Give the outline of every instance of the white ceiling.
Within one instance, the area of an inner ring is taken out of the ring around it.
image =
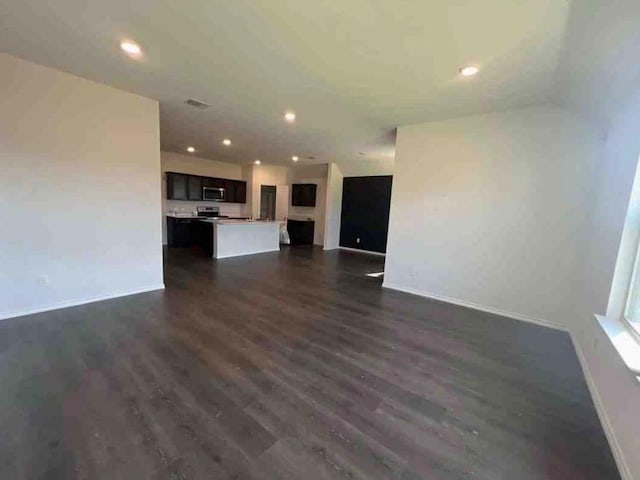
[[[187,145],[195,145],[200,156],[245,164],[258,158],[267,163],[289,163],[292,155],[316,157],[316,162],[341,161],[364,162],[386,160],[394,155],[394,129],[401,125],[552,101],[583,106],[585,95],[595,95],[588,88],[574,89],[574,72],[589,70],[587,38],[598,43],[598,3],[628,9],[630,24],[620,38],[609,36],[609,44],[638,37],[637,0],[576,0],[575,5],[569,0],[313,0],[54,0],[0,0],[0,50],[18,56],[161,101],[161,137],[164,150],[184,152]],[[141,45],[145,54],[139,61],[127,57],[118,46],[122,39],[132,39]],[[462,79],[456,72],[467,63],[480,65],[481,73],[473,79]],[[188,97],[211,103],[209,110],[198,110],[184,104]],[[298,120],[291,126],[281,118],[288,108],[297,112]],[[597,105],[581,110],[594,117],[602,116],[606,106]],[[607,29],[620,20],[615,14],[609,14]],[[232,138],[233,146],[227,149],[220,144],[223,138]],[[600,63],[610,52],[602,48]],[[572,104],[569,92],[578,97]]]

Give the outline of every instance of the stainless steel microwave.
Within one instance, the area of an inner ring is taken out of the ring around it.
[[[223,188],[203,187],[203,200],[210,201],[225,201],[225,189]]]

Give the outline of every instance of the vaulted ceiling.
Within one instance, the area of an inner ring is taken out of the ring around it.
[[[401,125],[542,103],[557,103],[605,124],[609,114],[638,83],[640,62],[634,62],[640,33],[640,11],[636,0],[424,0],[402,1],[370,0],[90,0],[19,0],[0,0],[0,51],[159,100],[161,111],[162,149],[183,152],[188,145],[195,145],[199,156],[246,164],[258,158],[267,163],[290,164],[292,156],[315,157],[315,162],[344,161],[362,162],[386,160],[394,155],[394,129]],[[141,44],[143,55],[135,60],[122,53],[119,42],[128,39]],[[471,63],[480,67],[480,73],[474,78],[461,78],[458,69]],[[207,109],[196,109],[184,103],[190,97],[212,105]],[[282,120],[285,110],[295,110],[298,119],[291,125]],[[221,145],[223,138],[233,139],[231,148]]]

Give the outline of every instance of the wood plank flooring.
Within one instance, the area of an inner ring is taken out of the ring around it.
[[[383,270],[383,259],[350,252],[328,252],[307,248],[286,248],[283,252],[216,261],[189,250],[172,249],[165,252],[166,290],[0,322],[0,479],[492,479],[615,479],[619,476],[593,406],[569,337],[557,331],[383,289],[380,281],[364,274]]]

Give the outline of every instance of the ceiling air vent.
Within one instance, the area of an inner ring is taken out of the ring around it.
[[[211,106],[210,105],[201,101],[194,99],[191,98],[186,101],[186,105],[187,104],[196,108],[203,109],[209,108]]]

